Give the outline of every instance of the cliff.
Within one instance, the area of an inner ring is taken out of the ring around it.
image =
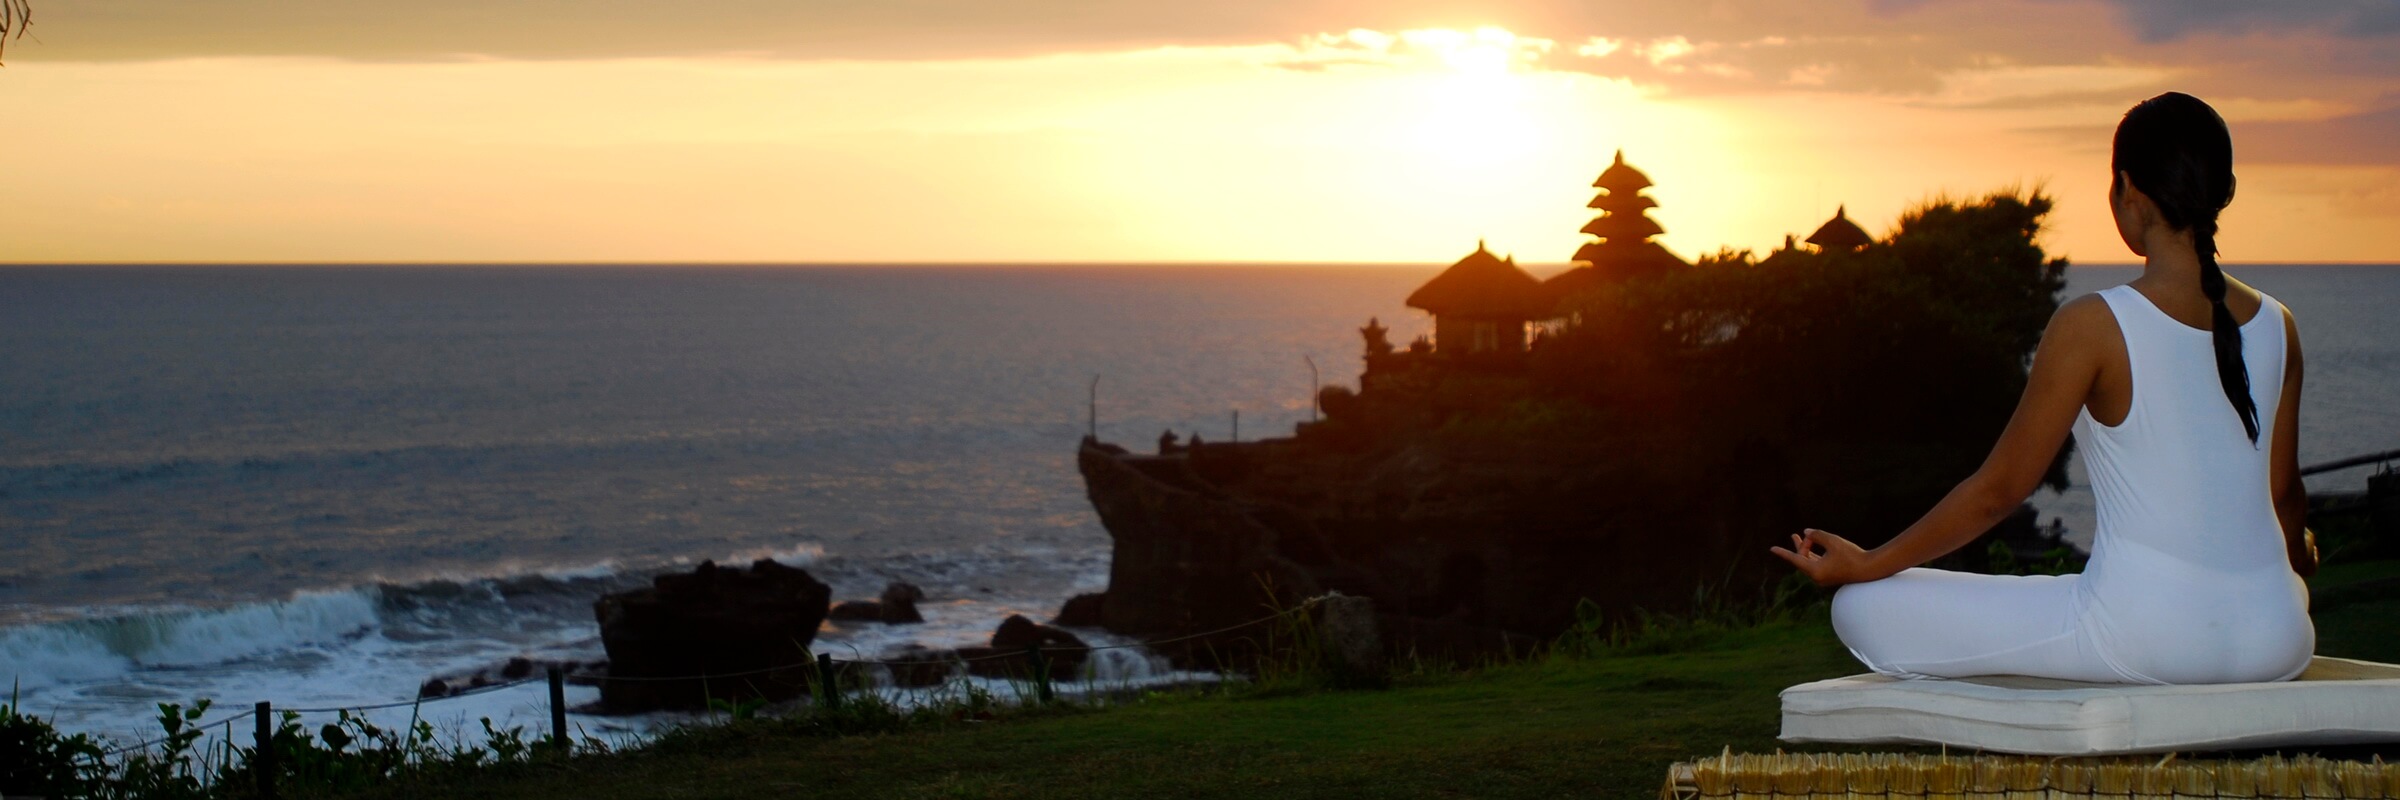
[[[1077,458],[1092,503],[1116,545],[1108,591],[1072,601],[1060,619],[1151,639],[1216,631],[1327,589],[1372,598],[1395,652],[1464,657],[1530,645],[1565,631],[1587,599],[1609,620],[1753,605],[1792,574],[1766,550],[1806,526],[1827,529],[1873,547],[1911,524],[1983,461],[2025,387],[2025,363],[2056,304],[2065,266],[2033,243],[2051,202],[2038,192],[1933,203],[1905,214],[1888,241],[1832,251],[1725,252],[1659,276],[1597,285],[1561,300],[1561,319],[1522,349],[1446,351],[1420,342],[1398,352],[1370,320],[1359,390],[1331,387],[1319,393],[1325,421],[1303,425],[1293,438],[1136,454],[1087,439]],[[2037,533],[2028,508],[1938,566],[1992,571],[2073,567],[2072,550]],[[1259,634],[1243,630],[1168,654],[1189,663],[1239,659]],[[2064,449],[2049,467],[2051,485],[2064,486]]]
[[[1530,646],[1564,631],[1584,598],[1620,619],[1638,610],[1686,611],[1700,588],[1754,598],[1772,583],[1762,532],[1789,528],[1798,507],[1775,463],[1584,462],[1569,451],[1531,446],[1475,449],[1425,443],[1374,454],[1344,453],[1291,439],[1207,446],[1197,452],[1145,457],[1087,440],[1077,459],[1092,501],[1116,547],[1098,622],[1113,631],[1152,639],[1223,629],[1329,589],[1373,599],[1393,652],[1462,658]],[[1246,653],[1243,631],[1170,656],[1186,662],[1218,662]]]

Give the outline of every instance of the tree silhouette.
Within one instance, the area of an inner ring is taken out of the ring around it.
[[[0,55],[4,55],[6,42],[10,39],[12,34],[17,38],[22,38],[30,22],[31,13],[29,0],[0,0]]]

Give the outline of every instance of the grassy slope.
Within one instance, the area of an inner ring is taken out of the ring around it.
[[[1721,748],[1770,752],[1778,722],[1776,691],[1787,685],[1859,671],[1821,622],[1733,633],[1710,648],[1694,652],[1511,666],[1405,684],[1391,691],[1298,693],[1271,697],[1173,697],[1097,712],[1073,712],[875,736],[812,740],[759,728],[715,732],[662,750],[578,761],[516,777],[490,776],[464,785],[399,791],[395,795],[486,797],[1057,797],[1062,798],[1316,796],[1465,797],[1652,796],[1670,762]],[[2400,663],[2400,596],[2346,603],[2319,616],[2320,653]],[[2400,561],[2328,570],[2321,583],[2346,584],[2400,575]]]

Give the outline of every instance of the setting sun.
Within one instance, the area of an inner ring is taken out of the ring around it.
[[[2112,45],[2112,20],[2081,6],[2052,7],[2107,57],[2061,55],[2041,36],[1928,8],[1891,21],[1872,12],[1820,10],[1803,19],[1624,8],[1602,20],[1565,9],[1495,7],[1477,17],[1292,12],[1309,25],[1187,38],[1154,34],[997,47],[957,19],[907,38],[829,38],[789,52],[749,32],[710,46],[571,37],[519,54],[520,40],[459,42],[429,53],[391,54],[413,21],[345,28],[356,40],[294,34],[272,49],[190,42],[147,28],[121,46],[156,51],[92,51],[99,29],[129,22],[56,5],[41,38],[12,46],[4,81],[11,110],[11,171],[0,200],[21,211],[0,261],[630,260],[819,261],[1126,260],[1437,261],[1479,235],[1542,263],[1574,252],[1586,184],[1621,149],[1656,177],[1665,244],[1680,252],[1770,248],[1843,208],[1872,231],[1926,196],[2043,183],[2060,199],[2046,244],[2077,259],[2127,259],[2105,213],[2105,127],[2124,105],[2171,82],[2197,88],[2216,80],[2246,161],[2221,242],[2230,259],[2355,260],[2400,249],[2400,165],[2386,158],[2389,78],[2320,75],[2286,92],[2193,64],[2176,44]],[[916,236],[928,214],[943,219],[945,236]]]
[[[687,0],[671,5],[460,0],[0,0],[0,686],[0,798],[981,796],[1698,796],[1758,777],[1922,789],[1961,776],[2079,792],[2121,756],[2258,747],[2299,756],[2155,763],[2125,786],[2291,775],[2347,789],[2373,742],[2400,742],[2400,699],[2321,679],[2400,672],[2399,569],[2400,339],[2400,0],[2245,3],[2138,0],[1481,0],[1130,2],[1075,0]],[[2130,728],[2075,707],[2151,703]],[[1909,715],[1975,697],[2001,715]]]

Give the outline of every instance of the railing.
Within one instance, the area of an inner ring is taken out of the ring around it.
[[[2299,475],[2305,476],[2373,463],[2400,460],[2400,449],[2398,449],[2347,458],[2303,467],[2299,471]]]

